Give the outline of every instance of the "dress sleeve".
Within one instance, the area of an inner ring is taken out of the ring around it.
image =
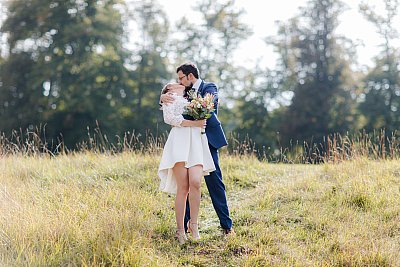
[[[175,101],[171,104],[167,105],[163,104],[163,114],[164,122],[172,126],[179,127],[181,127],[181,124],[184,119],[182,115],[177,111],[177,107],[178,101]]]

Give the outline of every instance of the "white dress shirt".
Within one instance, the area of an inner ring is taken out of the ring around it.
[[[198,79],[197,80],[193,85],[193,86],[191,87],[195,89],[195,93],[197,94],[200,86],[202,82],[202,81],[200,78]]]

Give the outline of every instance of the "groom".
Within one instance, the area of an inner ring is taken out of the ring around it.
[[[202,81],[199,77],[199,72],[196,66],[191,63],[185,63],[177,68],[176,72],[178,77],[179,83],[187,88],[195,91],[195,92],[203,97],[208,93],[214,95],[214,106],[215,110],[211,117],[207,121],[206,129],[205,130],[207,137],[211,154],[213,159],[216,170],[204,178],[215,210],[218,216],[222,228],[225,235],[235,234],[232,228],[232,221],[230,217],[229,210],[226,197],[225,186],[222,180],[222,175],[219,163],[219,156],[218,149],[228,144],[224,134],[221,124],[217,117],[218,109],[218,88],[214,83]],[[174,101],[174,98],[166,94],[162,94],[160,98],[161,102],[168,104]],[[185,229],[190,218],[190,212],[188,203],[187,201],[185,217]]]

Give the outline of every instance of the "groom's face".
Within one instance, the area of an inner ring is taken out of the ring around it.
[[[191,74],[187,75],[186,75],[181,71],[180,70],[177,74],[178,78],[178,82],[182,85],[186,87],[191,87],[192,85],[191,81],[190,81],[188,76]]]

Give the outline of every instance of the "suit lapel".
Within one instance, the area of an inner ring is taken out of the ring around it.
[[[198,90],[198,94],[203,97],[203,92],[204,82],[203,79]]]

